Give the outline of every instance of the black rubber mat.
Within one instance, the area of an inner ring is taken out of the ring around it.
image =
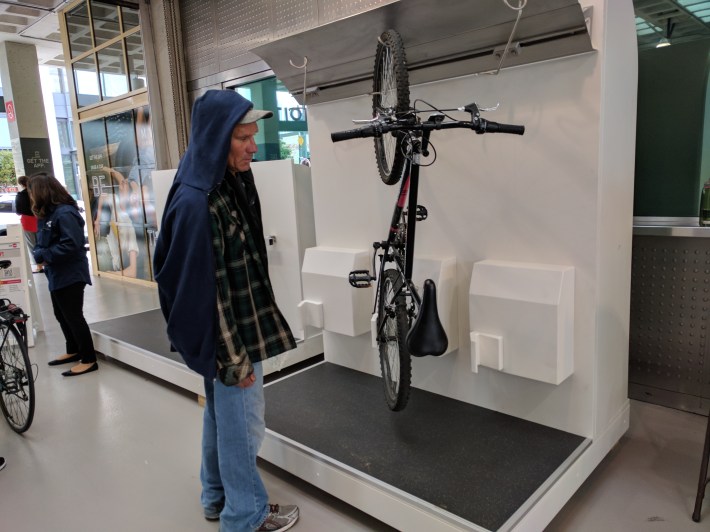
[[[184,364],[183,360],[178,353],[170,351],[170,345],[166,332],[166,322],[159,308],[149,311],[94,323],[89,325],[91,331],[102,334],[114,339]]]
[[[584,441],[582,437],[413,388],[409,404],[403,412],[390,412],[384,401],[380,378],[329,363],[324,363],[266,386],[266,424],[269,429],[349,466],[489,530],[498,530]]]

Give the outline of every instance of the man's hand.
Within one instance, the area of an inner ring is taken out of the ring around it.
[[[243,388],[247,388],[253,385],[256,380],[256,376],[252,373],[237,384],[238,387]]]

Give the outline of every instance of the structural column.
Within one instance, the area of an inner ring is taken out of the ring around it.
[[[53,166],[36,50],[34,45],[11,42],[0,42],[0,78],[2,85],[14,160],[16,175],[29,175],[40,172],[53,173]]]

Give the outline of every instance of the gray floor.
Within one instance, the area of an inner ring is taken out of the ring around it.
[[[207,522],[201,516],[198,475],[201,410],[194,397],[117,364],[105,361],[97,373],[74,379],[62,378],[60,368],[48,368],[45,362],[63,350],[63,339],[52,314],[44,276],[37,274],[40,300],[44,310],[45,328],[29,354],[38,367],[36,417],[32,428],[22,437],[0,423],[0,452],[9,465],[0,473],[0,530],[18,532],[216,531],[219,525]],[[707,499],[700,525],[690,520],[697,482],[706,418],[634,401],[631,408],[631,429],[548,527],[548,531],[604,532],[627,531],[710,531],[710,495]],[[300,504],[303,515],[294,529],[311,532],[385,530],[389,528],[294,477],[266,464],[261,468],[273,502]],[[87,289],[85,311],[88,321],[96,322],[157,307],[156,290],[106,279],[95,279],[95,285]]]

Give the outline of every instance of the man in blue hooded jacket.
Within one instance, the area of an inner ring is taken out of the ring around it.
[[[203,509],[207,520],[220,520],[220,532],[283,531],[292,527],[300,514],[296,506],[270,504],[256,465],[256,456],[265,433],[262,360],[295,348],[293,336],[275,301],[269,277],[259,201],[250,166],[257,149],[254,138],[258,130],[257,120],[272,117],[271,111],[253,110],[251,102],[232,90],[210,90],[196,100],[192,111],[190,144],[181,162],[167,200],[154,255],[154,269],[169,339],[189,367],[204,376],[206,404],[204,415],[201,476]]]

